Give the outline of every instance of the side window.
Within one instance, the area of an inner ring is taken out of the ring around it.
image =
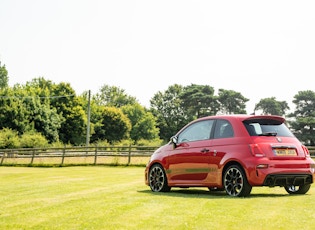
[[[261,134],[262,134],[262,129],[259,123],[248,123],[250,124],[246,124],[246,126],[244,127],[246,127],[248,131],[251,136],[255,136]]]
[[[224,120],[217,120],[216,126],[215,127],[214,138],[226,138],[233,137],[234,135],[233,127],[232,126],[229,122],[230,121]]]
[[[214,121],[212,120],[204,120],[192,124],[189,126],[178,135],[178,141],[179,143],[183,142],[187,142],[194,141],[210,139],[210,135],[211,131]]]

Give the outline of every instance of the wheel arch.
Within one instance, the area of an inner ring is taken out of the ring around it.
[[[223,181],[224,174],[227,169],[228,168],[232,165],[236,165],[240,167],[243,172],[246,176],[247,181],[248,179],[248,175],[242,164],[240,162],[233,160],[228,162],[224,165],[224,166],[222,170],[221,179],[222,186],[224,184]]]
[[[167,169],[164,167],[163,162],[159,161],[156,160],[156,161],[151,162],[147,169],[148,169],[147,171],[147,175],[148,177],[151,169],[151,168],[155,166],[156,165],[162,166],[161,167],[164,171],[167,178],[167,182],[169,180],[168,176]]]
[[[149,172],[151,168],[155,165],[160,165],[163,169],[165,172],[166,170],[164,167],[162,162],[156,160],[152,162],[151,162],[148,168],[148,172]]]
[[[168,176],[164,167],[163,168],[163,164],[157,161],[157,162],[152,163],[148,168],[147,175],[146,175],[148,183],[152,191],[165,192],[167,192],[171,190],[171,188],[172,187],[168,186]],[[154,174],[156,175],[153,177],[152,178],[152,184],[150,179],[151,175],[151,171],[153,170],[155,171],[157,170],[153,168],[160,168],[158,169],[162,171],[162,175],[161,173]],[[153,179],[154,177],[156,179]],[[163,178],[162,180],[160,179]]]

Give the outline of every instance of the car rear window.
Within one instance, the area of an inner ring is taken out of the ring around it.
[[[244,124],[250,136],[277,136],[288,137],[292,137],[294,136],[292,133],[285,124],[276,120],[268,119],[255,119],[253,120],[248,120],[244,121]]]

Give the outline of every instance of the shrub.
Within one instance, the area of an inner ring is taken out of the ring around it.
[[[14,130],[7,128],[3,128],[5,129],[0,130],[0,148],[3,149],[12,148],[16,148],[20,147],[19,143],[19,139],[17,131],[12,131]]]
[[[159,139],[150,140],[140,139],[142,140],[138,140],[136,144],[138,146],[159,146],[163,145],[163,140]]]
[[[46,147],[48,146],[48,142],[46,138],[41,134],[37,132],[27,132],[23,134],[20,139],[20,147],[25,148]]]

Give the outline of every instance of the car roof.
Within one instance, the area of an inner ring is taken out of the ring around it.
[[[229,120],[232,119],[236,119],[241,121],[250,120],[268,119],[276,120],[283,123],[284,121],[285,123],[285,118],[277,115],[256,115],[238,114],[235,114],[231,115],[219,115],[203,117],[196,120],[213,119],[225,119]]]

